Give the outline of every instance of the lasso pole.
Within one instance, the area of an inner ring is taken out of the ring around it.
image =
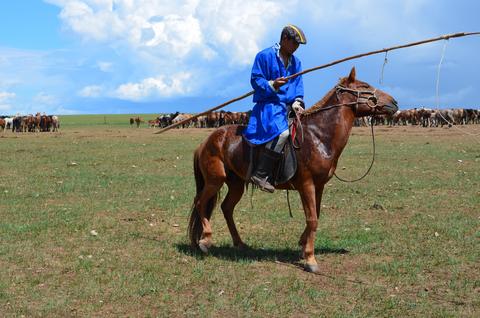
[[[480,35],[480,32],[459,32],[461,33],[456,33],[444,35],[437,37],[429,39],[396,46],[391,47],[355,55],[334,61],[330,63],[307,69],[298,73],[286,77],[287,80],[294,78],[298,76],[335,65],[341,63],[351,60],[356,59],[367,56],[376,54],[395,50],[419,45],[437,41],[442,40],[448,40],[451,38],[455,38],[473,35]],[[171,129],[179,126],[183,124],[187,123],[200,116],[205,115],[213,111],[217,110],[237,101],[245,98],[253,94],[254,92],[253,90],[243,95],[228,101],[210,109],[174,124],[164,128],[154,134],[160,134]]]

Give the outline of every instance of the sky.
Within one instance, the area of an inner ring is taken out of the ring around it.
[[[250,73],[253,60],[257,52],[278,42],[281,29],[290,22],[302,28],[308,40],[307,45],[301,45],[295,54],[301,60],[304,69],[322,65],[348,56],[458,32],[480,32],[480,1],[472,0],[351,0],[347,1],[337,0],[178,0],[17,0],[0,2],[0,115],[42,113],[62,115],[70,114],[171,113],[176,111],[195,113],[201,112],[251,91]],[[480,108],[480,58],[480,35],[452,39],[389,52],[384,66],[385,53],[346,62],[332,67],[304,75],[305,99],[307,107],[317,101],[355,66],[358,78],[392,95],[399,103],[401,110],[416,107],[444,108],[451,107]],[[232,111],[247,111],[254,106],[249,97],[223,108]],[[442,55],[442,61],[437,91],[437,72]]]

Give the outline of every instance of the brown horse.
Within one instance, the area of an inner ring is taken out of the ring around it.
[[[306,219],[306,226],[298,242],[302,249],[302,256],[305,260],[305,270],[313,272],[319,271],[314,252],[314,244],[324,186],[333,175],[339,158],[348,140],[355,118],[375,114],[392,114],[398,110],[396,101],[389,95],[382,91],[376,89],[364,82],[356,80],[355,70],[353,67],[349,76],[342,79],[325,97],[303,113],[301,120],[304,136],[300,149],[296,150],[298,165],[296,173],[288,183],[277,185],[276,189],[286,189],[297,190],[300,195]],[[212,244],[212,230],[209,221],[218,198],[220,188],[225,182],[229,188],[221,207],[235,246],[239,248],[246,247],[239,235],[233,219],[233,210],[243,195],[248,178],[249,146],[242,137],[244,126],[232,125],[218,128],[197,148],[194,154],[194,170],[196,185],[196,191],[189,223],[189,235],[192,245],[207,253]]]
[[[141,117],[137,117],[136,116],[135,121],[137,128],[141,125],[140,124],[144,122],[142,118]]]

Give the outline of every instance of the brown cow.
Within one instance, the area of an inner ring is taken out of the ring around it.
[[[140,124],[144,122],[142,118],[141,117],[137,117],[136,116],[135,121],[137,128],[141,125]]]
[[[148,127],[159,127],[160,123],[160,121],[157,117],[157,119],[149,120],[147,121]]]

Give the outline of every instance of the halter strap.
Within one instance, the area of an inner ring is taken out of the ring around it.
[[[367,90],[358,90],[346,87],[338,83],[334,88],[337,96],[337,100],[339,100],[339,94],[342,92],[347,92],[356,95],[357,99],[356,101],[352,102],[336,104],[325,107],[319,108],[311,112],[304,113],[307,116],[318,112],[327,110],[338,107],[346,106],[353,107],[354,112],[357,113],[359,103],[360,104],[365,104],[375,112],[378,106],[378,99],[376,95],[376,87],[373,91]],[[370,95],[367,97],[361,96],[363,95]]]

